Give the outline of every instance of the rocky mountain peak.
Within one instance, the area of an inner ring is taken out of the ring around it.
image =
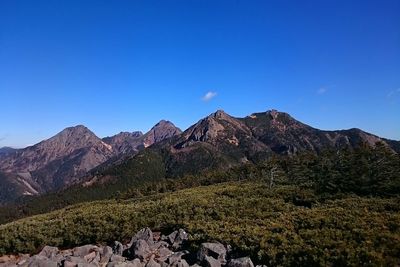
[[[166,120],[162,120],[152,127],[150,131],[145,134],[144,142],[143,143],[145,147],[147,147],[153,144],[169,138],[182,133],[182,131],[171,122]]]
[[[231,118],[231,116],[224,111],[222,110],[217,110],[217,111],[209,115],[208,118],[223,119]]]
[[[277,119],[277,118],[280,113],[281,112],[279,112],[275,109],[271,109],[273,110],[269,110],[266,112],[270,117],[270,118],[274,120]]]

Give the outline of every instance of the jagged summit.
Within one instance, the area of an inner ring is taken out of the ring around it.
[[[147,147],[153,144],[177,135],[181,134],[183,132],[171,122],[166,120],[162,120],[159,122],[150,129],[150,131],[145,134],[144,137],[143,143],[145,147]]]

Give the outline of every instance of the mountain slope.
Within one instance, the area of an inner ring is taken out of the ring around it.
[[[80,126],[70,127],[65,129],[50,139],[41,142],[33,146],[18,150],[14,153],[0,159],[0,170],[4,173],[13,174],[13,176],[23,180],[23,183],[28,185],[35,190],[29,193],[37,194],[60,188],[71,183],[78,178],[85,174],[91,169],[108,159],[112,154],[112,147],[106,144],[86,127],[79,125]]]
[[[16,149],[9,147],[1,147],[0,150],[0,157],[3,157],[8,155],[16,151],[18,149]]]
[[[5,149],[2,157],[0,157],[0,170],[2,174],[0,181],[3,185],[0,191],[0,203],[8,200],[11,201],[23,195],[36,195],[53,191],[81,182],[84,176],[91,170],[103,164],[106,166],[118,162],[122,162],[124,158],[134,155],[148,146],[181,133],[180,129],[174,126],[171,122],[163,120],[156,124],[150,131],[143,135],[140,131],[131,133],[122,132],[114,136],[101,139],[87,128],[81,125],[67,128],[51,138],[43,141],[33,146],[23,149],[10,151]]]
[[[364,143],[372,146],[377,142],[381,142],[399,154],[399,146],[400,142],[384,139],[357,129],[330,131],[319,130],[297,121],[288,114],[274,110],[253,114],[244,118],[235,118],[220,110],[202,119],[179,135],[157,144],[149,148],[153,153],[162,155],[164,164],[166,168],[167,177],[177,177],[189,174],[193,174],[214,169],[222,170],[230,167],[248,162],[259,162],[275,154],[284,155],[290,155],[306,151],[314,153],[318,153],[326,149],[355,148]],[[128,168],[136,161],[135,157],[125,161],[122,169],[117,165],[104,172],[108,175],[116,173],[121,177],[130,177],[127,173],[131,174],[135,171]]]
[[[124,185],[125,190],[137,182],[157,179],[172,178],[214,170],[225,170],[237,165],[260,162],[274,155],[291,155],[305,151],[317,153],[327,149],[355,148],[364,143],[373,146],[377,141],[399,153],[400,142],[381,138],[357,129],[330,131],[319,130],[297,121],[288,114],[274,110],[253,114],[244,118],[235,118],[220,110],[202,119],[183,132],[167,121],[161,121],[145,134],[139,132],[123,133],[101,140],[85,127],[81,126],[69,128],[52,138],[32,147],[20,150],[7,157],[0,158],[0,170],[4,173],[8,173],[8,177],[18,177],[34,188],[28,194],[48,192],[73,184],[77,186],[82,183],[86,188],[101,186],[103,191],[118,190]],[[25,192],[27,187],[16,190]]]

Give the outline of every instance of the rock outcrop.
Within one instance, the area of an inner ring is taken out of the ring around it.
[[[86,245],[65,250],[61,250],[56,247],[46,246],[36,255],[4,256],[0,258],[0,266],[5,267],[105,267],[177,267],[202,266],[219,267],[223,266],[236,267],[255,267],[249,257],[239,258],[235,259],[230,257],[226,246],[217,242],[202,243],[198,252],[191,252],[186,249],[189,238],[188,234],[182,228],[168,235],[160,237],[159,233],[155,234],[148,228],[144,228],[134,235],[130,242],[125,245],[117,241],[114,242],[112,247],[106,246]]]

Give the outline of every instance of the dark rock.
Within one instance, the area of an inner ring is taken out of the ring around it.
[[[218,260],[212,257],[206,255],[204,258],[203,263],[205,267],[221,267],[221,262]]]
[[[114,254],[121,255],[123,254],[124,247],[123,247],[122,243],[121,243],[118,241],[114,241],[114,244],[112,248]]]
[[[228,267],[254,267],[254,265],[249,257],[243,257],[241,258],[233,259],[228,263]]]
[[[178,249],[183,243],[184,242],[188,240],[188,235],[185,230],[181,229],[177,230],[179,231],[175,231],[166,237],[167,241],[171,244],[173,249]]]
[[[202,243],[199,251],[197,257],[199,261],[203,261],[207,255],[213,257],[219,261],[222,265],[226,265],[226,249],[223,244],[219,243]]]

